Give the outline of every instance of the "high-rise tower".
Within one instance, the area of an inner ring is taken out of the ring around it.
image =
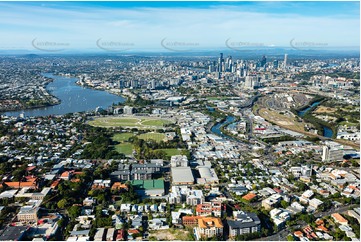
[[[284,64],[283,62],[284,68],[286,68],[287,64],[287,60],[288,54],[285,54],[284,59]]]

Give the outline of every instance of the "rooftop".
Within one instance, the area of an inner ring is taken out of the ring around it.
[[[0,241],[15,241],[21,238],[23,234],[27,229],[27,227],[23,226],[16,226],[12,227],[8,226],[9,227],[6,227],[4,231],[0,236]]]
[[[339,223],[348,223],[348,221],[342,216],[338,213],[333,213],[331,216]]]
[[[242,197],[244,199],[249,201],[256,197],[256,194],[252,193],[248,193],[248,194]]]
[[[136,189],[153,190],[154,189],[164,189],[164,180],[160,179],[158,180],[133,180],[131,183],[135,188]]]
[[[223,228],[223,226],[222,222],[220,218],[205,217],[203,218],[198,219],[198,225],[200,228],[204,228],[213,227]]]
[[[194,178],[190,167],[172,167],[171,171],[172,175],[173,183],[192,183],[194,182]]]

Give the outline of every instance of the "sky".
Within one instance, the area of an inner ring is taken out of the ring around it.
[[[0,49],[19,49],[53,51],[62,51],[67,49],[80,50],[118,51],[149,50],[187,51],[194,50],[212,50],[220,48],[275,47],[312,48],[347,48],[354,47],[359,48],[360,37],[360,5],[359,1],[347,2],[276,2],[269,1],[265,2],[0,2]]]

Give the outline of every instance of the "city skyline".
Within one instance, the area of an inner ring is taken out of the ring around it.
[[[3,37],[0,46],[0,50],[28,50],[61,51],[65,50],[90,51],[196,51],[205,50],[253,48],[257,49],[286,47],[298,50],[309,49],[321,50],[326,49],[359,49],[359,2],[147,2],[62,2],[1,2],[0,7],[0,32]]]
[[[321,2],[68,2],[28,2],[0,3],[0,105],[0,241],[300,241],[360,241],[360,51],[355,33],[359,33],[359,3]]]

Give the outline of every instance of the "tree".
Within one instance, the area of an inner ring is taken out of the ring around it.
[[[329,200],[325,200],[324,203],[319,206],[319,210],[324,212],[328,210],[332,207],[332,202]]]
[[[281,204],[282,208],[287,208],[289,205],[289,203],[284,200],[282,200],[280,204]]]
[[[299,192],[300,191],[305,191],[309,188],[308,187],[305,183],[301,182],[296,182],[295,186],[298,187]]]
[[[111,217],[100,217],[102,218],[97,218],[95,221],[95,225],[98,227],[108,227],[112,225],[112,221]]]
[[[57,223],[60,228],[64,227],[65,223],[65,222],[64,218],[61,218],[60,221],[59,219]]]
[[[301,214],[299,218],[299,219],[304,221],[309,224],[313,222],[314,220],[315,222],[315,218],[313,214]]]
[[[68,205],[67,201],[64,197],[64,199],[61,199],[60,202],[59,200],[57,204],[58,208],[63,209]]]
[[[97,197],[98,203],[100,204],[104,204],[106,201],[106,194],[104,193],[100,193]]]
[[[287,237],[287,241],[295,241],[294,237],[292,235],[288,235]]]
[[[78,206],[73,206],[69,208],[68,211],[69,216],[71,219],[75,219],[77,217],[81,214],[81,208]]]
[[[16,181],[20,181],[22,178],[26,173],[26,169],[27,165],[25,164],[23,165],[14,171],[12,174],[14,176],[14,180]]]

